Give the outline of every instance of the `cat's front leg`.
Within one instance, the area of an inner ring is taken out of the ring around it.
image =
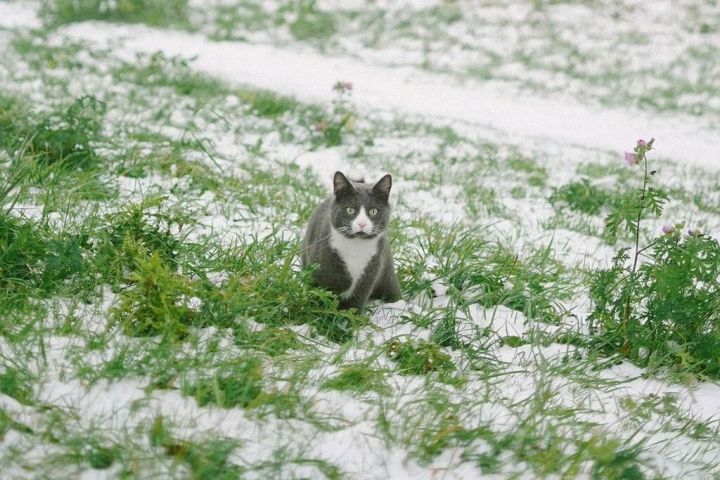
[[[377,279],[378,256],[376,256],[365,269],[365,273],[351,292],[347,292],[340,295],[340,309],[356,308],[359,312],[364,307],[374,289]],[[367,272],[373,272],[374,274]]]

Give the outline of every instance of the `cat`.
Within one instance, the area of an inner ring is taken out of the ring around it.
[[[319,264],[313,275],[314,285],[330,290],[340,297],[340,309],[354,308],[361,310],[369,299],[379,299],[389,302],[398,301],[401,297],[400,287],[395,271],[387,237],[390,208],[388,201],[392,183],[392,175],[386,174],[372,187],[362,181],[351,182],[344,174],[338,171],[333,177],[333,195],[321,203],[311,216],[302,245],[302,263],[304,267],[314,264]]]

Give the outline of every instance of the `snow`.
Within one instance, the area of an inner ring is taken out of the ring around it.
[[[42,24],[32,8],[28,8],[28,2],[22,3],[23,2],[4,1],[0,3],[0,29],[27,28],[39,28]]]
[[[167,55],[193,59],[193,68],[228,81],[274,91],[306,101],[328,103],[333,83],[340,80],[352,81],[354,86],[353,100],[358,104],[378,109],[391,109],[405,113],[450,119],[502,130],[509,134],[537,139],[551,139],[568,144],[608,150],[619,150],[640,138],[658,137],[657,147],[662,146],[663,154],[680,162],[716,168],[720,167],[720,133],[698,119],[685,115],[650,114],[634,110],[605,109],[523,95],[507,95],[497,88],[475,83],[458,84],[440,75],[422,72],[412,68],[396,68],[373,66],[348,58],[331,58],[313,53],[289,51],[270,46],[211,41],[200,35],[154,29],[138,25],[124,26],[89,22],[69,26],[61,31],[71,38],[82,39],[110,46],[120,55],[130,61],[138,53],[163,52]]]
[[[483,84],[464,83],[409,68],[378,67],[347,58],[334,58],[258,45],[212,42],[197,35],[132,26],[85,23],[63,28],[60,35],[110,45],[115,54],[132,61],[137,53],[163,52],[193,59],[192,68],[234,83],[269,89],[307,101],[329,103],[331,85],[340,79],[354,82],[353,102],[369,109],[379,109],[378,116],[397,112],[425,117],[432,122],[463,122],[465,131],[481,128],[499,129],[504,137],[530,138],[550,151],[561,143],[566,150],[587,147],[616,151],[640,137],[655,136],[662,153],[677,160],[709,167],[720,167],[720,134],[707,128],[701,120],[680,115],[651,115],[645,112],[610,110],[528,96],[517,96]],[[171,418],[180,438],[193,438],[204,432],[218,433],[242,441],[242,462],[272,461],[273,451],[279,447],[339,464],[343,471],[358,478],[471,478],[479,475],[475,467],[458,459],[459,450],[448,448],[427,466],[410,459],[407,448],[386,444],[373,423],[380,407],[400,437],[416,403],[422,402],[423,378],[392,375],[387,380],[397,392],[397,406],[362,400],[350,395],[305,388],[301,393],[335,430],[321,431],[305,421],[281,419],[271,414],[262,420],[239,409],[204,407],[177,391],[146,391],[147,379],[133,377],[89,386],[77,380],[63,378],[74,348],[83,348],[62,338],[47,338],[48,370],[36,395],[40,402],[73,411],[82,427],[99,426],[129,432],[141,429],[158,414]],[[500,344],[501,337],[531,335],[541,327],[527,320],[521,313],[501,306],[489,310],[474,304],[467,314],[458,313],[459,336],[476,341],[475,328],[492,328],[487,354],[507,363],[505,377],[494,386],[470,368],[464,371],[472,388],[492,390],[492,399],[468,406],[467,416],[474,422],[488,422],[500,430],[511,429],[518,420],[513,404],[538,394],[545,370],[575,352],[575,347],[553,343],[515,348]],[[627,413],[618,404],[618,398],[673,394],[685,413],[707,421],[720,419],[720,386],[709,382],[683,386],[643,377],[642,369],[626,363],[598,372],[598,378],[619,384],[611,393],[590,387],[582,388],[561,376],[552,386],[560,406],[587,407],[586,419],[622,436]],[[448,306],[447,286],[434,281],[435,298],[423,297],[377,307],[371,320],[371,327],[360,332],[362,344],[377,346],[393,338],[430,340],[432,332],[405,320],[410,313],[424,314]],[[567,230],[540,231],[539,223],[551,210],[545,206],[502,200],[528,220],[524,224],[532,232],[522,242],[554,242],[572,247],[565,260],[573,264],[588,259],[605,263],[614,250],[593,238]],[[417,181],[396,178],[392,197],[401,203],[400,215],[416,215],[415,208],[442,222],[457,223],[467,216],[464,206],[449,199],[458,197],[449,184],[426,192]],[[385,172],[348,160],[343,149],[325,149],[298,155],[297,149],[277,145],[279,157],[312,172],[330,192],[333,171],[342,170],[355,177],[378,178]],[[199,217],[205,228],[192,234],[251,235],[273,228],[271,224],[249,222],[232,225],[214,204],[215,197],[208,192],[196,201],[210,212]],[[58,308],[57,317],[72,314],[83,316],[93,332],[103,332],[104,312],[116,299],[106,290],[101,310]],[[122,199],[133,199],[168,180],[150,175],[140,179],[117,178]],[[17,26],[33,24],[28,10],[17,4],[0,3],[0,24]],[[0,394],[0,406],[32,426],[42,423],[34,411]],[[362,361],[377,353],[357,346],[344,353],[319,344],[320,351],[346,361]],[[237,158],[242,150],[230,136],[215,147],[229,158]],[[679,450],[665,460],[668,475],[681,475],[688,467],[670,457],[682,458]],[[503,457],[503,474],[513,471],[532,479],[522,464]],[[387,150],[427,147],[387,139]],[[644,431],[659,444],[674,446],[673,439]],[[288,474],[312,476],[317,473],[310,467],[299,467]],[[338,371],[335,362],[322,366],[324,376]],[[12,348],[0,342],[0,355],[12,355]],[[561,326],[542,326],[545,334],[560,331]],[[185,120],[180,113],[172,117],[173,124],[182,125]],[[470,150],[448,152],[469,157],[478,153]],[[390,364],[383,356],[372,360],[383,367]],[[208,339],[218,332],[208,329],[202,335]],[[307,326],[295,329],[306,339]],[[406,172],[428,165],[408,165]],[[687,449],[699,446],[685,438]],[[231,354],[231,341],[221,344]],[[173,127],[172,136],[181,134],[182,129]],[[88,353],[89,366],[98,357]],[[708,455],[717,454],[717,448],[708,448]],[[375,142],[382,148],[384,138]]]

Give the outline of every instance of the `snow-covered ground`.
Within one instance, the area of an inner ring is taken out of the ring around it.
[[[65,208],[53,208],[42,198],[63,197],[51,184],[33,186],[14,207],[14,216],[47,219],[59,228],[72,228],[91,215],[116,217],[126,204],[161,194],[169,211],[190,217],[188,227],[172,230],[174,236],[209,251],[256,241],[271,251],[271,238],[299,239],[308,210],[326,193],[334,170],[355,171],[371,179],[389,170],[394,175],[393,198],[399,238],[394,244],[408,280],[428,283],[410,297],[391,305],[373,305],[368,322],[345,344],[334,343],[290,317],[283,330],[296,344],[275,357],[257,345],[240,341],[235,326],[206,325],[166,351],[152,338],[129,337],[109,322],[123,295],[102,284],[89,301],[58,295],[36,301],[44,307],[27,343],[0,334],[0,370],[27,372],[31,396],[21,399],[0,381],[0,468],[8,478],[541,478],[711,478],[720,474],[720,386],[710,381],[646,371],[631,364],[593,357],[561,337],[587,333],[588,298],[585,275],[608,264],[618,247],[604,242],[602,218],[559,209],[547,199],[554,189],[586,175],[609,189],[637,184],[621,155],[640,138],[656,137],[658,182],[679,193],[662,218],[646,223],[651,236],[676,219],[715,234],[720,224],[717,169],[720,165],[720,133],[711,121],[683,112],[604,107],[590,100],[517,91],[515,86],[447,75],[413,65],[401,67],[368,55],[323,54],[287,40],[284,45],[212,40],[201,33],[99,22],[71,23],[38,36],[29,30],[40,26],[35,2],[0,3],[0,78],[3,92],[29,101],[32,113],[45,112],[83,95],[94,95],[108,106],[100,149],[107,164],[97,174],[104,188],[118,192],[107,201],[69,200]],[[503,305],[459,304],[447,273],[486,254],[459,250],[487,244],[474,242],[474,234],[507,247],[533,274],[538,268],[562,272],[543,286],[560,313],[552,324]],[[251,405],[217,406],[190,392],[198,379],[248,356],[262,360],[262,395]],[[391,341],[433,341],[441,319],[450,317],[463,348],[441,348],[455,367],[452,374],[403,374],[386,349]],[[332,111],[336,81],[353,82],[351,104],[355,123],[339,146],[316,144],[315,110]],[[381,387],[364,391],[325,388],[323,383],[359,363],[381,376]],[[293,98],[300,105],[271,118],[255,114],[241,93],[258,89]],[[233,268],[203,272],[218,289],[232,284]],[[235,321],[256,334],[277,328],[241,314]],[[415,8],[443,2],[408,2]],[[169,430],[174,442],[157,440]],[[242,248],[237,255],[261,255]],[[552,259],[539,262],[546,248]]]
[[[115,54],[130,61],[139,53],[150,54],[160,50],[170,56],[192,59],[193,67],[204,73],[229,81],[282,93],[309,102],[327,102],[330,89],[337,80],[352,81],[354,102],[375,109],[389,109],[406,114],[460,121],[485,129],[497,129],[517,139],[532,138],[613,151],[628,138],[629,132],[641,137],[652,135],[663,140],[663,155],[678,161],[716,168],[720,167],[720,131],[704,119],[683,114],[667,114],[640,111],[636,108],[618,109],[584,105],[564,99],[552,99],[524,94],[509,93],[496,86],[485,86],[482,82],[468,81],[462,84],[450,77],[428,73],[409,67],[404,68],[377,66],[354,59],[281,49],[273,46],[228,42],[215,42],[197,34],[160,31],[137,25],[127,26],[85,23],[62,28],[61,33],[70,37],[112,47]]]

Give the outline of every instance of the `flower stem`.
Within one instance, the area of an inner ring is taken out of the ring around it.
[[[628,327],[631,311],[631,295],[638,263],[639,256],[645,248],[641,250],[639,246],[640,226],[649,177],[648,176],[648,163],[644,150],[642,156],[644,167],[644,174],[643,185],[640,197],[640,202],[635,223],[635,251],[632,269],[630,273],[628,284],[631,290],[627,292],[623,316],[624,344],[622,349],[627,351],[629,342],[628,333]]]

